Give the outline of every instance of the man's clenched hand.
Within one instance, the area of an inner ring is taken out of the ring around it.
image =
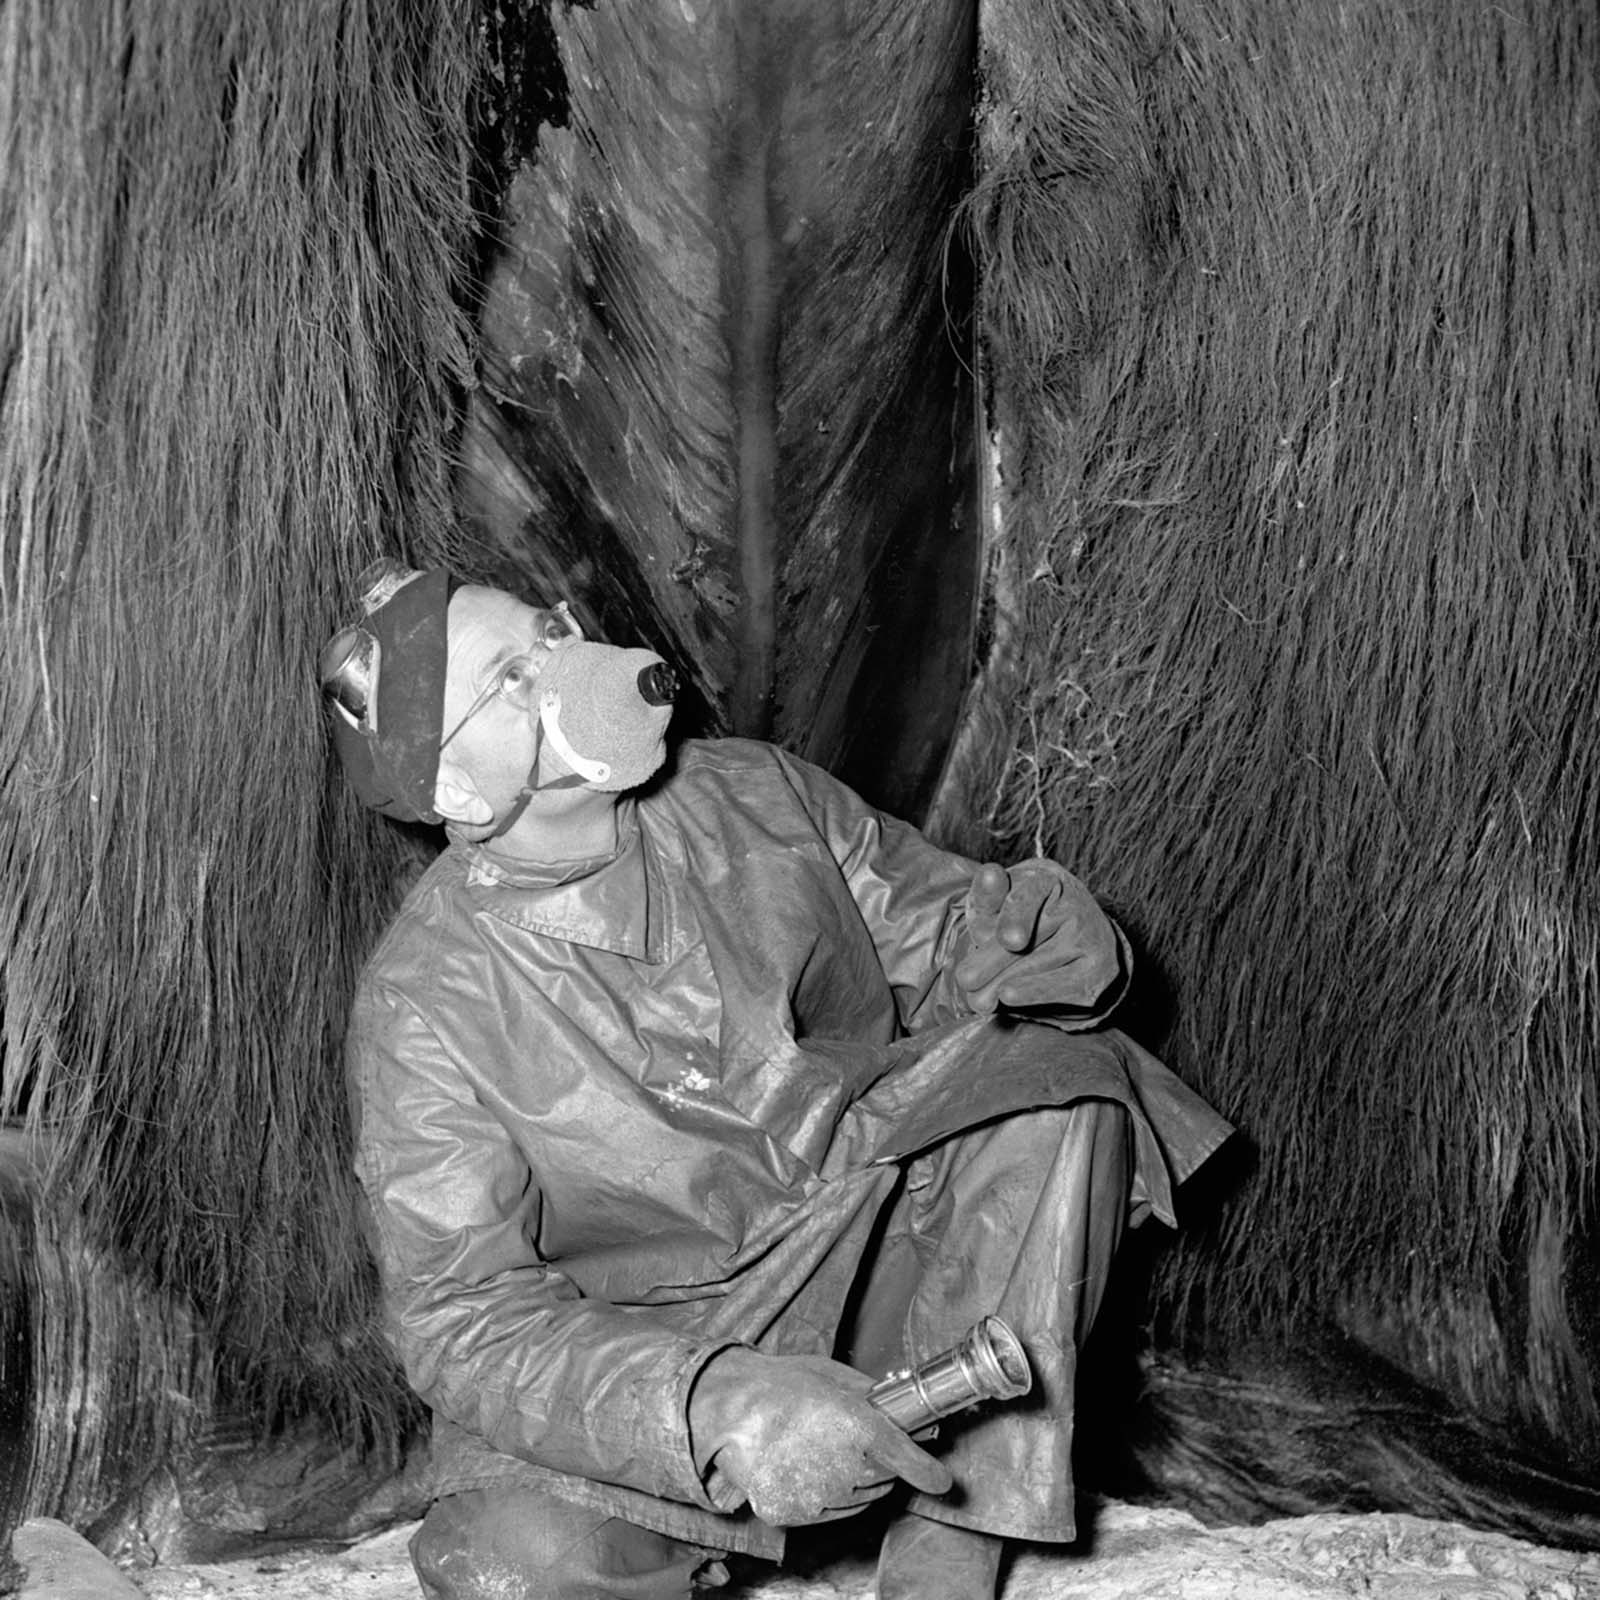
[[[1000,1007],[1064,1006],[1087,1012],[1096,1008],[1122,973],[1118,941],[1114,926],[1081,882],[1050,862],[1031,862],[1009,869],[991,863],[981,867],[968,890],[966,905],[967,952],[954,971],[956,979],[974,1012],[992,1012]]]
[[[872,1380],[854,1369],[823,1357],[776,1357],[737,1347],[718,1354],[699,1375],[689,1402],[690,1433],[696,1461],[725,1478],[747,1498],[754,1515],[774,1526],[805,1525],[848,1515],[887,1492],[898,1478],[929,1494],[947,1493],[953,1481],[949,1470],[873,1407],[865,1397]]]

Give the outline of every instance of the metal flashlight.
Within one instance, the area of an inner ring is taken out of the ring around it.
[[[875,1383],[866,1398],[908,1434],[980,1401],[990,1399],[1012,1399],[1027,1393],[1031,1386],[1031,1372],[1022,1345],[1008,1325],[998,1317],[988,1315],[972,1327],[953,1347],[913,1368],[889,1374]]]

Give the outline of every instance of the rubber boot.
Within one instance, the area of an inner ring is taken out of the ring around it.
[[[876,1600],[995,1600],[999,1565],[1004,1541],[1000,1537],[941,1523],[907,1512],[890,1524],[880,1549],[877,1571]]]

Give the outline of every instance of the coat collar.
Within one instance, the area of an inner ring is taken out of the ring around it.
[[[474,905],[498,920],[539,935],[651,962],[663,960],[661,920],[651,907],[656,897],[635,803],[630,797],[620,802],[617,811],[617,845],[614,853],[584,861],[554,865],[521,861],[498,855],[484,845],[458,842],[451,848],[460,853],[466,893]]]

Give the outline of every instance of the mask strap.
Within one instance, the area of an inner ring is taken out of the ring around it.
[[[492,839],[500,837],[518,822],[535,792],[542,788],[552,790],[575,787],[587,781],[579,774],[574,773],[553,780],[542,786],[536,781],[544,736],[543,721],[535,721],[535,749],[526,780],[513,801],[510,810],[487,837]]]
[[[557,754],[568,767],[584,781],[603,784],[610,778],[612,769],[608,763],[583,756],[568,740],[560,723],[562,703],[559,691],[552,689],[541,694],[539,704],[539,721],[541,729]]]

